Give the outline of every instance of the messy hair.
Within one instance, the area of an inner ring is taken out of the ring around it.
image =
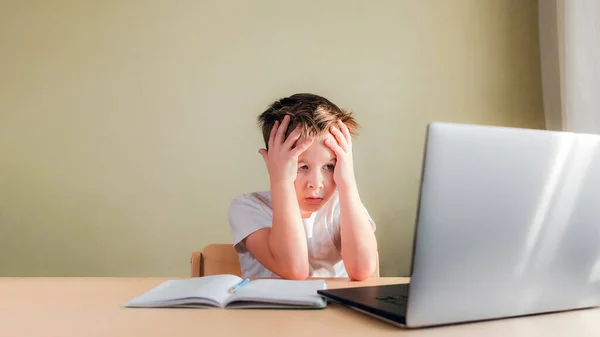
[[[347,127],[352,137],[356,135],[359,127],[351,112],[347,112],[325,98],[314,94],[306,93],[299,93],[288,97],[282,98],[272,103],[264,112],[259,115],[258,120],[259,127],[261,128],[265,145],[268,149],[269,136],[276,120],[281,122],[286,114],[290,116],[290,122],[285,134],[285,140],[298,124],[301,126],[301,137],[317,137],[329,131],[331,126],[340,119]]]

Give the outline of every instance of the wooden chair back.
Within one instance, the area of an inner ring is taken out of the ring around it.
[[[196,277],[220,274],[232,274],[241,277],[242,275],[241,268],[237,253],[234,249],[232,244],[215,244],[206,245],[201,252],[193,252],[191,258],[191,277]]]

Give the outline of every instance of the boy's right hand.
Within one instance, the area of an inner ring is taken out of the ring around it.
[[[285,140],[285,134],[290,121],[290,116],[286,115],[281,123],[278,121],[275,122],[270,133],[268,144],[268,149],[260,149],[259,152],[263,157],[269,173],[271,185],[281,183],[285,184],[294,182],[297,176],[298,164],[298,156],[308,148],[313,142],[312,138],[302,140],[297,143],[301,135],[301,129],[298,125]]]

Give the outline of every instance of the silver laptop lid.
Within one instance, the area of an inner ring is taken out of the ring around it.
[[[428,128],[407,315],[407,325],[420,326],[524,315],[600,305],[600,136],[549,131],[433,122]]]

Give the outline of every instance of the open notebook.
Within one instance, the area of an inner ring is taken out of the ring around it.
[[[229,290],[244,280],[238,276],[222,274],[182,280],[172,280],[166,281],[152,289],[124,303],[124,307],[191,307],[206,308],[211,307],[232,308],[326,308],[326,300],[318,294],[316,290],[327,289],[327,285],[324,280],[295,280],[273,279],[260,279],[251,281],[231,294]]]

